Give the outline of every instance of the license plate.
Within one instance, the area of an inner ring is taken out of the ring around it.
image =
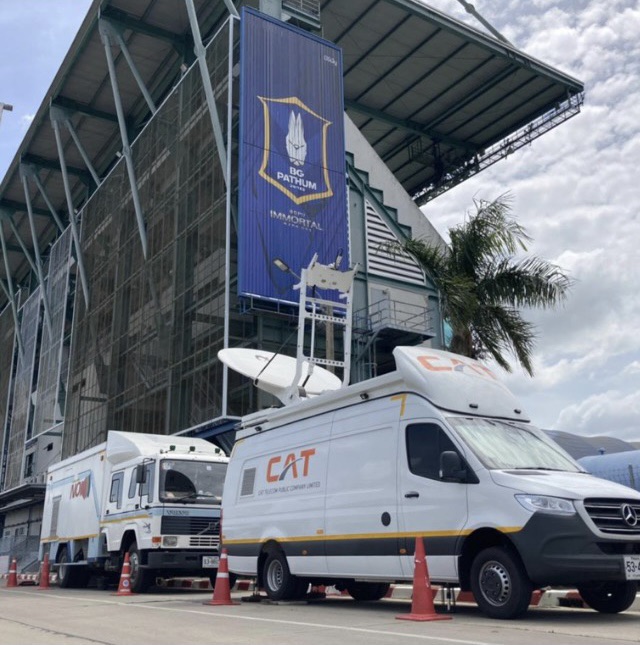
[[[629,555],[623,557],[626,580],[640,580],[640,555]]]
[[[202,561],[202,568],[217,568],[219,564],[219,556],[203,556]]]

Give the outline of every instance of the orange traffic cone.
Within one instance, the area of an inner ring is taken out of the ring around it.
[[[13,588],[18,586],[17,575],[17,560],[14,558],[11,562],[9,571],[9,575],[6,587],[9,588]]]
[[[49,555],[45,553],[44,557],[40,572],[39,581],[39,590],[50,590],[50,574]]]
[[[202,604],[215,606],[228,605],[234,605],[239,604],[232,601],[230,594],[229,574],[228,567],[227,553],[226,549],[222,549],[214,589],[212,600],[211,600]]]
[[[134,594],[131,589],[130,572],[130,565],[129,552],[125,553],[123,566],[117,592],[111,595],[121,596],[125,595],[129,596]]]
[[[422,538],[416,538],[415,551],[415,563],[413,584],[411,613],[404,615],[396,616],[396,619],[418,621],[450,620],[452,616],[437,614],[435,611],[431,586],[428,571],[423,540]]]

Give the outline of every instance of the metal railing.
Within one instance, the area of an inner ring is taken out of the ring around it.
[[[368,308],[357,311],[354,315],[354,328],[361,333],[377,333],[384,329],[392,329],[427,336],[434,336],[433,315],[427,306],[390,299],[383,299],[373,304]]]
[[[16,559],[18,572],[25,572],[33,570],[38,563],[40,538],[37,536],[8,536],[0,538],[0,556],[5,556],[9,559]],[[37,565],[34,570],[37,571]]]

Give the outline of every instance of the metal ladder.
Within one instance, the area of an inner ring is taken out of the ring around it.
[[[347,271],[341,271],[337,268],[338,260],[333,265],[325,265],[318,263],[316,253],[307,268],[302,269],[299,283],[293,287],[300,291],[296,361],[296,372],[288,394],[289,401],[294,402],[304,397],[304,384],[310,378],[315,365],[331,368],[339,368],[343,369],[342,387],[349,385],[351,362],[352,313],[352,290],[354,278],[358,270],[358,265]],[[325,323],[325,342],[332,337],[335,325],[343,329],[343,353],[342,359],[316,357],[317,323]],[[339,295],[338,300],[329,300],[316,294],[320,291],[337,291]],[[310,348],[308,357],[304,352],[304,343],[308,325],[310,334]],[[305,362],[307,370],[301,385],[297,386],[303,376]]]

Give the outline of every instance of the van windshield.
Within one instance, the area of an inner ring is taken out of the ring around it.
[[[449,417],[447,420],[488,469],[516,469],[553,470],[573,472],[584,472],[563,449],[537,429],[500,421],[478,418]]]
[[[227,463],[221,462],[210,462],[170,459],[160,461],[160,501],[190,504],[213,504],[221,502],[223,485],[227,467]]]

